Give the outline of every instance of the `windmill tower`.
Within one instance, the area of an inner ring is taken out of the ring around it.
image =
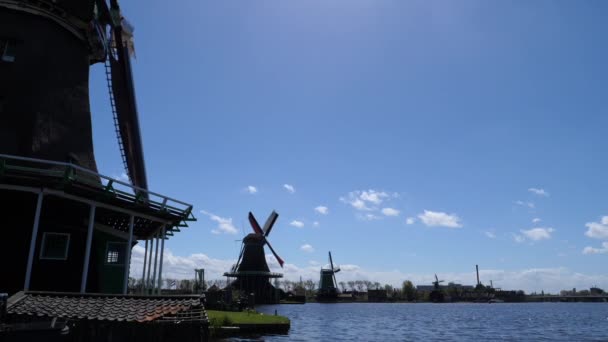
[[[330,251],[329,255],[330,269],[321,268],[320,275],[319,288],[317,292],[317,301],[333,301],[337,300],[338,294],[338,289],[335,274],[340,271],[340,267],[334,267],[332,256]]]
[[[105,63],[111,104],[122,157],[130,179],[134,185],[146,189],[147,184],[129,52],[132,46],[132,28],[122,16],[117,0],[111,0],[109,5],[103,0],[70,0],[36,1],[15,0],[0,2],[0,73],[4,82],[0,82],[0,115],[3,119],[0,129],[0,154],[71,163],[93,171],[98,171],[93,151],[91,116],[89,101],[89,69],[92,64]]]
[[[433,302],[443,302],[444,300],[444,294],[442,290],[441,289],[441,285],[439,284],[444,282],[444,280],[439,280],[436,274],[435,275],[435,280],[433,283],[433,289],[429,296],[429,299]]]
[[[267,239],[274,224],[278,218],[278,214],[273,211],[268,218],[262,229],[251,212],[249,212],[248,218],[254,232],[249,234],[243,239],[240,253],[237,262],[232,268],[230,272],[223,273],[225,277],[236,278],[231,284],[232,288],[245,292],[248,295],[253,293],[255,297],[255,303],[278,303],[278,290],[268,281],[272,278],[281,278],[283,274],[271,272],[266,261],[266,257],[264,251],[264,245],[268,247],[282,268],[284,263],[272,247]]]
[[[148,191],[147,182],[130,59],[133,29],[123,17],[117,0],[0,0],[0,145],[0,212],[5,226],[10,227],[0,242],[0,267],[12,277],[0,283],[0,292],[13,293],[21,289],[34,290],[126,293],[131,248],[138,240],[146,241],[147,272],[152,269],[152,244],[148,254],[148,241],[157,246],[186,220],[191,220],[191,205]],[[89,98],[89,68],[95,63],[104,63],[113,117],[121,156],[130,182],[122,182],[99,174],[94,156]],[[160,262],[154,262],[153,272],[147,275],[146,283],[158,288],[162,265],[162,247]]]

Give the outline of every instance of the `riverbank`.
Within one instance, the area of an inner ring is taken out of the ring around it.
[[[265,314],[252,311],[235,312],[211,310],[206,310],[210,324],[211,336],[218,337],[272,334],[288,334],[291,324],[290,320],[286,317],[278,315]]]

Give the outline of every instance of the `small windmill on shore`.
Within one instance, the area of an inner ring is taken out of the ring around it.
[[[236,278],[230,286],[247,294],[254,294],[256,303],[278,303],[278,290],[274,286],[270,284],[269,279],[282,277],[282,273],[274,273],[269,270],[264,251],[264,245],[268,247],[281,267],[283,267],[284,262],[275,251],[267,239],[278,217],[277,213],[273,211],[268,218],[262,229],[253,215],[250,211],[248,217],[251,226],[254,232],[247,235],[242,241],[242,247],[237,262],[232,268],[230,272],[223,273],[225,277]]]
[[[320,272],[320,276],[319,287],[317,294],[317,301],[333,301],[337,300],[338,294],[338,284],[336,280],[335,274],[340,271],[340,267],[334,267],[332,256],[330,251],[329,254],[330,269],[322,268]]]
[[[436,303],[439,302],[443,302],[444,300],[444,294],[441,289],[440,283],[444,283],[444,280],[439,280],[437,275],[435,273],[435,280],[433,283],[434,288],[432,292],[430,293],[429,298],[431,301]]]

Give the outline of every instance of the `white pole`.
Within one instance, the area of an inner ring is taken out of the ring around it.
[[[152,280],[152,294],[154,294],[156,285],[157,268],[158,260],[158,256],[159,240],[160,231],[158,231],[157,230],[155,239],[156,239],[155,249],[154,264]]]
[[[123,290],[123,294],[127,295],[128,286],[129,274],[131,258],[131,247],[133,240],[134,217],[135,216],[131,215],[129,223],[129,236],[128,243],[125,250],[126,254],[125,255],[124,267],[125,267],[124,273]]]
[[[153,238],[151,239],[150,240],[150,248],[148,257],[148,261],[147,276],[145,286],[146,290],[147,290],[150,284],[150,279],[152,264],[152,258],[154,243],[154,238]]]
[[[39,225],[42,203],[43,197],[43,193],[39,191],[38,195],[36,208],[30,244],[30,248],[28,258],[25,281],[24,286],[24,290],[29,290],[30,286],[31,275],[34,255]]]
[[[87,237],[83,268],[81,284],[80,293],[86,293],[86,287],[90,257],[90,254],[92,241],[94,225],[96,206],[92,204],[90,208]]]
[[[145,251],[143,261],[142,281],[142,294],[145,290],[145,279],[146,269],[148,250],[148,241],[146,238],[145,243]]]
[[[164,249],[164,245],[166,230],[165,231],[166,227],[164,224],[161,231],[161,250],[159,267],[158,280],[158,290],[157,292],[160,296],[162,284],[162,269],[163,263]]]

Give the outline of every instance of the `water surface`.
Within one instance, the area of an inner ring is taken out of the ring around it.
[[[340,304],[327,304],[310,303],[302,305],[271,305],[257,307],[258,311],[273,315],[276,309],[279,315],[290,317],[292,323],[289,336],[262,336],[250,340],[281,341],[497,341],[608,341],[608,303],[532,303],[470,304],[466,303],[444,304],[419,303],[415,304],[348,303]]]

